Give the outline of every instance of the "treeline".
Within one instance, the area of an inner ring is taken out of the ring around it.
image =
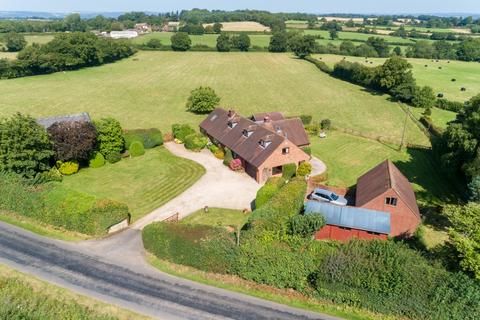
[[[130,56],[135,53],[135,49],[126,41],[115,41],[110,39],[100,38],[90,33],[76,32],[74,33],[64,33],[56,35],[52,41],[42,45],[35,44],[25,48],[19,52],[16,60],[0,59],[0,79],[11,78],[34,75],[51,73],[60,71],[71,70],[108,63]]]
[[[407,57],[432,59],[446,59],[468,61],[480,61],[480,39],[474,38],[469,38],[457,43],[453,44],[447,41],[442,40],[433,42],[423,41],[418,41],[409,47],[406,53]]]

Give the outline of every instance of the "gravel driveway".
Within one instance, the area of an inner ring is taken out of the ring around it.
[[[255,198],[257,190],[262,186],[245,173],[234,172],[224,166],[221,160],[215,158],[209,150],[203,150],[200,152],[192,152],[186,149],[181,145],[170,142],[165,144],[166,148],[175,155],[192,160],[200,164],[206,169],[206,173],[191,187],[178,196],[159,208],[158,208],[132,225],[134,229],[142,229],[147,225],[155,221],[160,221],[178,212],[182,218],[206,206],[233,209],[251,209],[251,205]]]

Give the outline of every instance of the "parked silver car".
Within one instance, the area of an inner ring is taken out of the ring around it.
[[[342,196],[340,196],[335,193],[331,191],[319,188],[316,188],[311,194],[309,199],[314,200],[328,202],[332,204],[343,206],[347,206],[347,199]]]

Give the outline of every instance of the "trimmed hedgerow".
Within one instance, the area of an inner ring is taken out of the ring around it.
[[[287,232],[287,225],[290,218],[302,212],[307,186],[307,184],[303,178],[294,178],[288,183],[265,204],[253,212],[249,219],[249,225],[256,233],[260,233],[264,231],[271,232],[275,234],[279,237]]]
[[[147,225],[142,233],[144,245],[146,249],[157,256],[179,264],[191,266],[203,270],[220,273],[225,273],[229,271],[234,257],[235,243],[231,235],[224,228],[202,225],[174,224],[160,222]]]
[[[107,162],[111,163],[112,164],[120,161],[122,157],[123,156],[119,153],[109,153],[111,154],[107,154],[105,158]]]
[[[296,164],[292,163],[289,163],[282,166],[282,177],[287,180],[288,180],[295,176],[297,168]]]
[[[255,201],[255,206],[257,209],[259,208],[270,200],[285,184],[285,180],[281,177],[272,177],[267,180],[267,181],[257,192],[256,198]]]
[[[2,197],[0,197],[0,209],[17,213],[21,215],[35,219],[40,222],[48,224],[89,235],[102,235],[107,232],[107,228],[130,217],[128,208],[125,204],[105,199],[97,199],[96,197],[62,187],[62,185],[57,183],[40,186],[33,186],[27,181],[17,176],[0,173],[0,188],[2,191]]]
[[[150,149],[159,146],[163,145],[163,135],[161,131],[152,127],[151,129],[144,129],[128,130],[124,132],[124,136],[125,144],[126,149],[129,150],[131,143],[135,141],[139,141],[143,144],[145,149]]]
[[[142,142],[138,141],[134,141],[130,146],[129,153],[132,157],[136,157],[141,156],[145,154],[144,146],[143,146]]]
[[[305,237],[312,236],[312,234],[322,228],[326,223],[325,219],[323,215],[317,214],[311,214],[309,215],[297,215],[292,217],[289,221],[289,233],[293,235],[299,235]]]
[[[94,152],[92,156],[89,161],[89,167],[93,168],[97,168],[101,167],[105,165],[105,159],[103,155],[99,152]]]
[[[172,131],[174,138],[181,141],[182,142],[184,142],[186,137],[190,135],[195,133],[195,130],[192,128],[187,124],[173,124],[172,127]]]

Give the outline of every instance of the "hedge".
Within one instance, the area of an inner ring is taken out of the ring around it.
[[[221,273],[225,273],[229,271],[235,254],[235,243],[231,235],[227,232],[225,228],[202,225],[172,224],[161,222],[157,222],[146,226],[142,234],[145,249],[159,257],[173,262],[179,264],[191,266],[206,271]]]
[[[103,155],[99,152],[94,152],[94,153],[89,161],[89,167],[93,168],[97,168],[101,167],[105,165],[105,159]]]
[[[64,162],[60,161],[57,161],[56,166],[61,174],[64,175],[71,175],[77,173],[79,169],[79,163],[76,161],[68,161]]]
[[[40,222],[48,224],[89,235],[102,235],[107,232],[107,228],[130,217],[127,205],[118,202],[105,199],[97,199],[96,197],[65,188],[61,184],[57,183],[38,186],[32,186],[26,181],[16,176],[0,173],[0,188],[2,191],[2,197],[0,197],[0,209],[17,213],[37,220]]]
[[[325,63],[326,62],[320,61],[310,56],[306,56],[308,57],[303,58],[307,61],[312,63],[320,70],[328,74],[332,74],[333,70]]]
[[[456,101],[451,101],[446,99],[440,98],[436,100],[435,106],[440,109],[446,110],[454,112],[458,112],[464,108],[464,103]]]
[[[139,141],[143,144],[145,149],[150,149],[159,146],[163,145],[163,135],[161,131],[152,127],[151,129],[144,129],[128,130],[124,132],[124,137],[126,149],[129,150],[131,143],[135,141]]]
[[[204,136],[200,134],[195,133],[185,137],[184,143],[186,149],[194,151],[200,151],[204,148],[205,148],[208,142],[208,139]]]
[[[298,166],[296,174],[297,176],[304,177],[310,174],[311,174],[312,170],[312,165],[308,162],[303,162]]]
[[[172,126],[172,131],[174,138],[179,140],[182,142],[184,142],[186,137],[190,135],[195,133],[195,130],[192,128],[187,124],[175,124],[173,125]]]
[[[297,168],[296,164],[292,163],[289,163],[282,166],[282,177],[287,180],[288,180],[295,176]]]
[[[131,145],[130,146],[129,153],[132,157],[136,157],[141,156],[145,154],[144,146],[143,146],[142,142],[138,141],[133,141]]]
[[[290,218],[300,213],[303,208],[307,185],[303,178],[294,178],[288,183],[274,196],[265,204],[258,209],[255,210],[249,218],[248,225],[257,233],[261,233],[264,231],[272,232],[278,236],[286,233],[287,229],[287,225]]]
[[[257,192],[255,201],[255,205],[256,209],[260,208],[262,206],[270,200],[285,184],[285,180],[281,177],[272,177],[267,180],[267,181]]]

